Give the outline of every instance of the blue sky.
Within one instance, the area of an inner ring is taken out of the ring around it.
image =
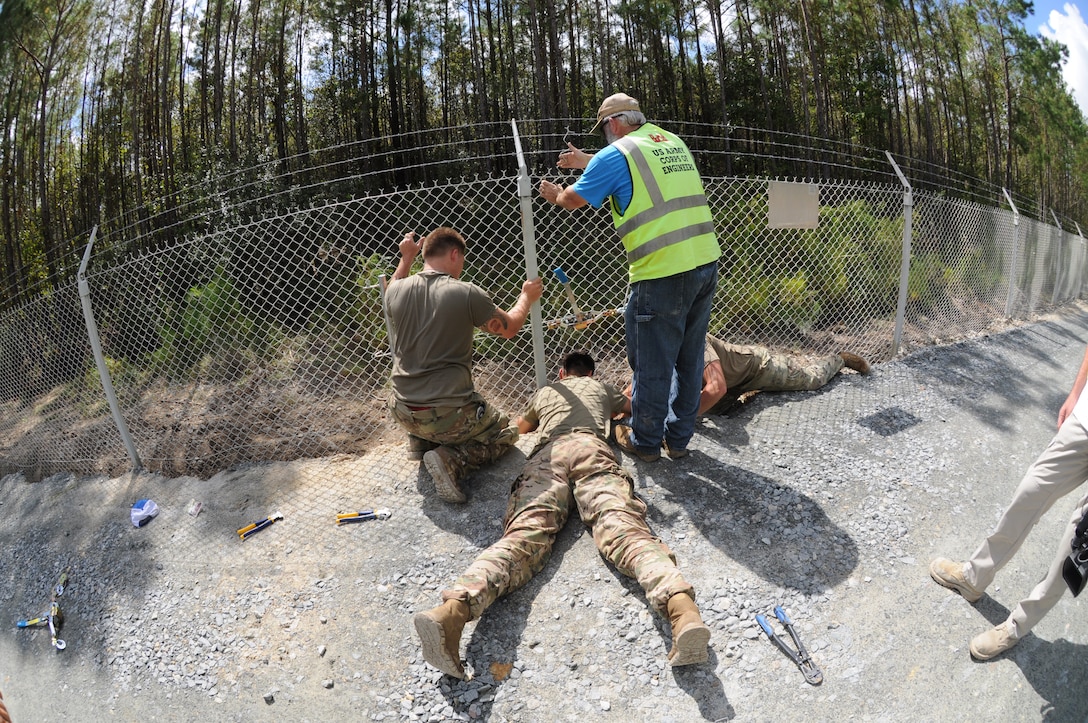
[[[1064,80],[1076,99],[1083,115],[1088,116],[1088,26],[1085,11],[1088,11],[1088,3],[1084,0],[1034,0],[1034,16],[1026,19],[1025,26],[1029,32],[1037,33],[1065,44],[1069,50],[1069,57],[1063,68]]]

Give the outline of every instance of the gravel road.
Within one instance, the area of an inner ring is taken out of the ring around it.
[[[423,664],[410,618],[439,602],[439,591],[498,535],[507,493],[534,439],[471,480],[469,504],[454,507],[438,501],[421,466],[403,460],[402,447],[379,448],[362,457],[250,466],[202,480],[135,473],[112,479],[57,475],[33,485],[14,475],[0,480],[0,621],[0,686],[16,723],[68,720],[214,721],[445,720],[523,721],[920,720],[1088,720],[1088,599],[1067,598],[1011,652],[989,663],[973,663],[966,648],[970,637],[1001,621],[1043,573],[1073,500],[1055,505],[985,598],[974,606],[930,581],[926,567],[932,556],[965,557],[994,524],[1026,467],[1045,446],[1088,342],[1088,307],[1078,307],[1027,326],[923,352],[876,367],[870,376],[842,375],[818,393],[761,394],[731,415],[703,420],[688,458],[648,464],[623,456],[650,508],[650,525],[674,550],[712,631],[709,663],[675,670],[668,667],[669,627],[649,610],[640,588],[604,563],[579,521],[569,521],[544,572],[467,627],[462,650],[475,679],[456,682]],[[784,606],[825,677],[816,688],[763,635],[753,617]],[[14,621],[47,610],[50,589],[64,568],[71,578],[62,598],[64,652],[52,650],[47,629],[18,629]],[[391,519],[337,527],[335,513],[384,506]],[[161,514],[141,529],[129,524],[129,506],[138,498],[155,499]],[[274,510],[285,518],[243,542],[234,531]],[[185,511],[192,499],[204,505],[195,518]]]

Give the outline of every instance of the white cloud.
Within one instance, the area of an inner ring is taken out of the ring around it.
[[[1063,67],[1063,76],[1084,115],[1088,115],[1088,27],[1077,6],[1068,2],[1063,5],[1062,10],[1051,10],[1046,24],[1040,27],[1040,32],[1043,36],[1060,42],[1068,48],[1069,56]]]

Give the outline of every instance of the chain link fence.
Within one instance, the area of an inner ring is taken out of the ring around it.
[[[521,177],[509,126],[470,143],[447,130],[441,139],[383,139],[384,153],[327,151],[323,170],[344,169],[336,183],[314,184],[295,169],[286,181],[265,167],[259,184],[217,182],[192,217],[142,232],[140,224],[114,223],[94,247],[84,284],[59,285],[0,317],[0,473],[23,472],[31,480],[60,471],[116,476],[136,465],[170,476],[208,477],[245,463],[362,456],[393,447],[398,460],[371,464],[399,466],[403,436],[385,414],[391,360],[381,304],[383,277],[393,271],[402,234],[447,225],[463,231],[470,245],[464,278],[484,287],[504,309],[513,303],[527,274],[526,220],[536,242],[528,251],[547,283],[538,318],[512,341],[477,333],[475,373],[479,392],[515,416],[546,372],[553,379],[556,362],[570,348],[587,349],[599,361],[598,376],[621,387],[628,380],[622,314],[628,284],[624,254],[606,210],[565,211],[542,201],[534,190],[541,176],[572,183],[554,167],[563,120],[523,125],[524,166],[532,178]],[[849,349],[879,363],[922,346],[964,338],[1082,296],[1086,283],[1084,237],[1021,215],[1007,195],[982,200],[931,185],[915,190],[897,178],[898,168],[873,153],[863,157],[835,149],[749,142],[738,129],[679,127],[697,155],[724,254],[710,332],[732,342],[761,344],[806,357]],[[771,228],[771,187],[783,183],[818,196],[817,226]],[[96,321],[104,366],[117,395],[114,417],[98,373],[80,295]],[[553,272],[565,269],[578,307],[596,321],[582,328]],[[396,187],[397,167],[423,168],[433,181],[417,187]],[[769,174],[784,166],[810,175],[786,178]],[[532,188],[527,220],[518,196]],[[539,341],[545,368],[535,363],[534,338]]]

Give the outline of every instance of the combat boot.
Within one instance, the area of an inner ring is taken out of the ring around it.
[[[423,461],[434,482],[436,492],[441,499],[450,503],[464,503],[467,499],[458,482],[461,470],[461,466],[450,451],[444,447],[438,447],[423,454]]]
[[[407,458],[411,461],[418,461],[423,459],[425,453],[438,447],[438,443],[409,434],[407,448]]]
[[[972,585],[966,580],[964,563],[936,557],[931,563],[929,569],[931,577],[935,582],[960,594],[964,599],[973,604],[982,598],[983,591]]]
[[[667,610],[672,630],[673,646],[668,655],[668,660],[673,667],[702,663],[708,661],[708,643],[710,636],[710,630],[703,622],[695,602],[688,593],[677,593],[667,600]]]
[[[846,367],[864,375],[870,373],[870,364],[861,356],[851,352],[844,351],[839,353]]]
[[[460,641],[463,629],[470,617],[468,604],[458,600],[447,600],[441,605],[430,610],[416,614],[414,624],[421,642],[423,656],[426,662],[444,673],[460,679],[465,679],[465,672],[459,657]]]
[[[1019,639],[1012,636],[1008,622],[1004,622],[972,639],[969,645],[969,650],[972,657],[982,661],[988,660],[1015,646]]]

